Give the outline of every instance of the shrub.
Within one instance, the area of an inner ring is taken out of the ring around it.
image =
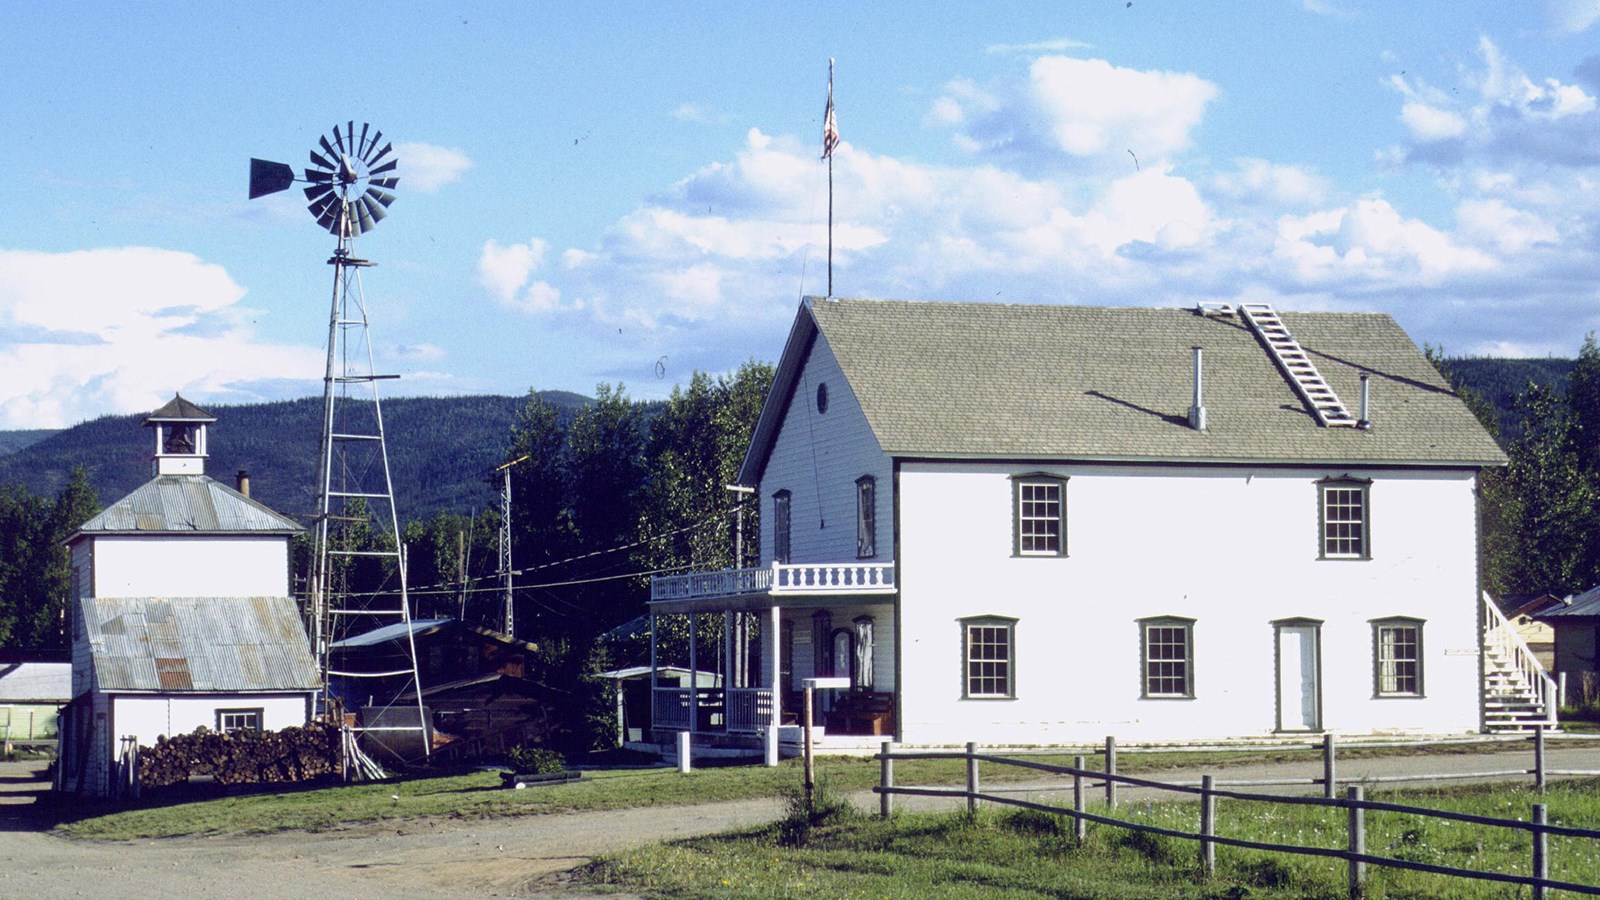
[[[518,773],[533,774],[551,774],[565,771],[567,767],[563,755],[553,750],[523,744],[519,744],[507,752],[507,761]]]
[[[781,846],[796,848],[805,847],[814,827],[855,815],[855,810],[846,795],[835,788],[830,778],[822,777],[815,784],[812,794],[808,799],[804,786],[788,787],[783,790],[785,801],[785,815],[778,821],[778,840]]]

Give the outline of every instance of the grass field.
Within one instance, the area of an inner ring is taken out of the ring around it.
[[[1201,878],[1196,842],[1090,824],[1085,845],[1076,846],[1069,818],[1030,811],[981,810],[976,816],[960,813],[898,815],[887,821],[858,814],[835,814],[811,829],[803,842],[783,821],[755,831],[658,845],[595,862],[584,871],[586,880],[661,897],[748,898],[872,897],[929,900],[940,898],[1325,898],[1345,895],[1346,871],[1343,861],[1217,847],[1217,875]],[[1531,844],[1525,833],[1394,813],[1367,812],[1368,852],[1383,856],[1477,870],[1530,874]],[[1552,823],[1600,828],[1600,781],[1565,783],[1541,796],[1526,787],[1461,787],[1441,790],[1374,792],[1372,799],[1487,816],[1528,818],[1532,802],[1547,802]],[[1235,801],[1221,801],[1217,834],[1241,839],[1340,849],[1345,841],[1345,811],[1297,805],[1228,809]],[[1368,898],[1460,898],[1528,896],[1530,889],[1370,866]],[[1593,839],[1550,838],[1551,878],[1600,885],[1600,848]],[[1197,831],[1197,803],[1136,804],[1121,810],[1121,817],[1183,831]]]

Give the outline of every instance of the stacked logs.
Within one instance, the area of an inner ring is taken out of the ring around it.
[[[285,783],[305,781],[340,771],[340,734],[337,725],[314,723],[303,727],[291,727],[275,732],[237,731],[222,734],[202,727],[192,734],[158,738],[156,747],[139,747],[139,782],[143,788],[155,788],[185,782],[191,775],[210,775],[220,784]]]

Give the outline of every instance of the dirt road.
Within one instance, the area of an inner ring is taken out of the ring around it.
[[[461,822],[428,820],[344,829],[330,833],[109,842],[70,841],[41,832],[31,823],[26,804],[46,787],[39,764],[0,764],[0,896],[51,898],[115,896],[132,900],[171,900],[176,897],[247,895],[260,899],[305,897],[309,892],[355,900],[390,898],[402,891],[415,898],[441,898],[536,895],[571,898],[590,897],[566,875],[596,855],[654,842],[768,823],[780,814],[780,801],[766,800]],[[1531,765],[1531,754],[1527,751],[1340,761],[1340,779],[1416,773],[1521,770]],[[1214,773],[1226,779],[1262,779],[1320,774],[1319,763],[1241,765]],[[1590,748],[1552,748],[1548,766],[1561,769],[1600,769],[1600,751]],[[1154,778],[1174,781],[1197,778],[1200,772],[1163,772]],[[948,801],[899,801],[900,809],[927,808]],[[1032,786],[1018,791],[1045,800],[1051,788]],[[859,805],[876,810],[875,796],[858,796]],[[1144,794],[1124,788],[1127,800],[1143,799]]]

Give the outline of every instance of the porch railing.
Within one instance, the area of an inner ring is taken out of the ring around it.
[[[1520,676],[1522,682],[1533,695],[1534,700],[1540,705],[1547,721],[1553,724],[1557,721],[1558,702],[1555,679],[1550,676],[1486,591],[1482,596],[1482,603],[1486,611],[1485,650],[1505,663]]]
[[[765,688],[729,688],[727,692],[727,726],[729,732],[761,732],[772,722],[773,706],[773,692]]]
[[[653,577],[651,581],[651,601],[667,601],[721,597],[755,594],[783,595],[788,594],[890,594],[895,591],[893,562],[870,563],[774,564],[767,567],[692,573]]]
[[[682,688],[664,688],[658,687],[653,690],[654,701],[652,717],[654,726],[665,729],[689,730],[691,719],[691,690]]]

